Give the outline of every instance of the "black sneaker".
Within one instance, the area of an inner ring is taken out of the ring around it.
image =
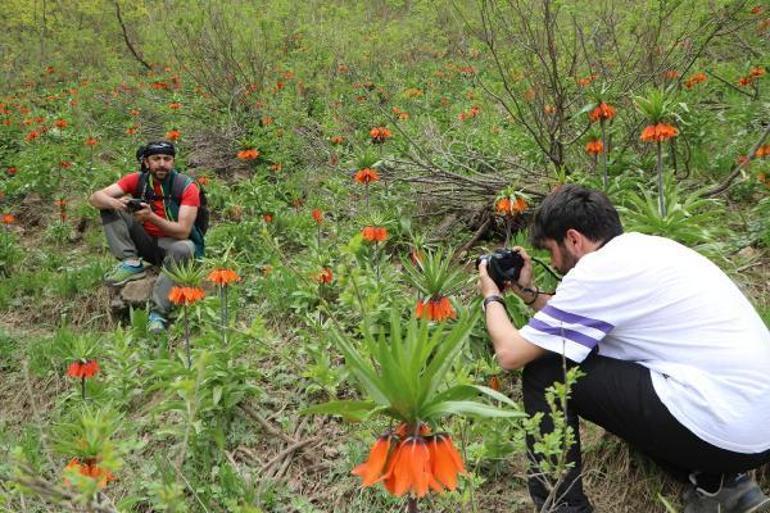
[[[711,494],[696,485],[694,477],[691,475],[692,486],[686,490],[683,497],[685,504],[684,513],[763,513],[770,512],[770,499],[762,491],[752,477],[747,474],[740,474],[728,482],[723,483],[719,490]]]

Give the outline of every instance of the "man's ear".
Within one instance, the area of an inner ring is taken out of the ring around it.
[[[571,228],[566,231],[564,239],[564,243],[574,248],[580,245],[584,237],[580,232]]]

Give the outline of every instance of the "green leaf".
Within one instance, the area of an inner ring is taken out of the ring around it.
[[[466,339],[478,320],[479,313],[476,309],[471,315],[464,318],[454,326],[452,330],[441,343],[438,350],[426,371],[424,377],[429,386],[423,387],[423,393],[421,397],[421,402],[425,400],[435,393],[444,378],[446,374],[452,366]]]
[[[390,401],[384,392],[382,386],[382,381],[376,374],[374,370],[355,349],[346,338],[335,330],[332,330],[332,340],[343,353],[346,359],[346,364],[365,390],[378,404],[385,405],[389,405]]]
[[[421,412],[426,419],[451,415],[473,415],[483,417],[500,417],[513,418],[526,416],[526,413],[516,410],[509,410],[473,401],[465,400],[463,401],[446,401],[432,404],[429,408],[426,408]]]
[[[213,405],[215,406],[218,404],[221,399],[223,391],[223,387],[220,385],[218,385],[213,388],[213,398],[212,396]]]
[[[457,385],[435,396],[431,403],[432,405],[440,402],[449,401],[467,400],[478,396],[482,394],[501,402],[515,409],[519,409],[519,405],[505,395],[490,388],[485,386],[475,385]]]
[[[365,400],[338,400],[308,407],[299,412],[304,415],[313,414],[335,415],[343,417],[346,421],[357,422],[363,421],[376,412],[385,409],[376,405],[375,401]]]

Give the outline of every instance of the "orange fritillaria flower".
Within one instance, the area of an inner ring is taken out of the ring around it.
[[[234,271],[230,269],[214,269],[208,276],[208,280],[218,285],[222,286],[226,286],[230,284],[241,280],[241,277]]]
[[[759,147],[755,152],[755,157],[758,158],[762,158],[767,156],[770,155],[770,144],[766,144]]]
[[[687,89],[692,89],[696,85],[706,81],[707,77],[705,73],[699,72],[694,74],[686,80],[684,84]]]
[[[344,141],[344,137],[339,135],[335,136],[333,136],[329,139],[331,144],[334,145],[339,145],[343,143]]]
[[[388,234],[387,228],[383,227],[367,226],[362,229],[362,233],[363,239],[369,242],[381,242],[387,240]]]
[[[177,110],[181,108],[182,106],[183,105],[179,102],[173,102],[169,104],[169,108],[173,110]]]
[[[431,472],[429,448],[424,438],[417,436],[412,436],[401,442],[397,447],[389,463],[384,479],[385,488],[393,495],[401,497],[409,491],[419,498],[425,496],[432,484],[434,489],[440,489]]]
[[[126,129],[126,134],[129,135],[135,135],[137,132],[138,131],[138,127],[136,126],[131,126]]]
[[[496,391],[500,391],[501,389],[501,385],[499,377],[496,375],[494,375],[489,378],[488,383],[489,388],[490,388]]]
[[[505,197],[498,200],[495,205],[495,210],[499,213],[505,215],[515,215],[523,212],[528,208],[528,204],[524,198],[519,196],[512,200],[508,197]]]
[[[593,122],[604,120],[610,120],[614,118],[616,114],[616,109],[612,106],[608,104],[603,101],[601,101],[593,110],[588,113],[589,119]]]
[[[333,280],[333,271],[329,268],[323,268],[320,273],[316,274],[315,280],[320,284],[330,284]]]
[[[753,7],[752,7],[750,12],[755,15],[760,15],[763,11],[763,10],[762,6],[758,5],[757,5]]]
[[[323,221],[324,217],[324,213],[319,209],[313,209],[311,213],[311,215],[315,222],[320,225]]]
[[[264,221],[267,223],[272,223],[274,218],[273,214],[269,213],[264,213],[262,216]]]
[[[676,70],[667,70],[663,72],[663,74],[664,78],[668,80],[673,80],[679,77],[680,76],[680,72]]]
[[[65,471],[75,471],[83,476],[92,478],[96,480],[99,488],[104,488],[111,481],[115,480],[114,475],[109,471],[96,465],[95,460],[81,463],[78,458],[72,458],[65,468]],[[65,479],[65,484],[70,485],[69,481]]]
[[[30,142],[36,139],[40,136],[40,132],[36,130],[31,130],[33,131],[28,132],[25,137],[25,141]]]
[[[369,183],[379,181],[380,179],[379,175],[375,169],[369,168],[365,168],[356,172],[355,177],[354,176],[356,182],[368,185]]]
[[[457,485],[457,475],[467,473],[462,458],[457,450],[453,445],[451,437],[445,433],[438,433],[429,438],[428,444],[430,463],[430,472],[439,483],[451,491],[455,490]]]
[[[764,67],[758,66],[757,67],[753,67],[750,71],[749,76],[753,78],[758,78],[765,75],[766,71]]]
[[[10,213],[7,213],[3,214],[2,219],[3,224],[9,225],[14,223],[16,219],[14,215]]]
[[[353,469],[352,474],[361,477],[362,481],[362,487],[370,487],[381,479],[386,469],[386,465],[391,448],[396,442],[396,438],[389,433],[380,437],[376,440],[369,453],[367,460]]]
[[[85,145],[90,147],[94,147],[98,142],[96,138],[92,137],[88,137],[85,141]]]
[[[171,289],[168,297],[171,302],[177,305],[182,305],[189,306],[201,300],[205,297],[205,291],[199,287],[175,286]]]
[[[597,155],[602,153],[604,149],[602,140],[597,138],[596,139],[592,139],[587,142],[585,148],[586,153],[590,155]]]
[[[495,205],[495,208],[498,213],[505,214],[509,214],[512,210],[512,203],[511,198],[505,197],[498,200]]]
[[[253,160],[257,159],[260,155],[260,153],[257,149],[253,148],[242,150],[237,153],[237,158],[243,160]]]
[[[404,121],[409,119],[409,113],[398,108],[398,107],[394,106],[391,110],[394,115],[400,120]]]
[[[456,313],[451,303],[447,297],[443,296],[431,297],[428,301],[418,301],[415,312],[418,319],[425,319],[438,322],[442,322],[448,319],[456,319]]]
[[[17,168],[13,166],[9,166],[6,170],[7,174],[11,176],[15,175],[17,172]]]
[[[72,163],[69,161],[60,161],[58,164],[58,166],[62,169],[68,169],[72,167]]]
[[[100,368],[98,362],[95,360],[90,360],[85,362],[81,360],[73,362],[69,365],[67,372],[67,377],[80,378],[91,378],[99,372]]]
[[[392,132],[388,128],[384,127],[375,127],[370,130],[369,134],[371,138],[371,142],[374,144],[380,144],[384,143],[386,139],[392,138]]]
[[[744,76],[746,77],[741,77],[738,81],[738,85],[742,87],[745,87],[753,83],[753,78],[750,76]]]
[[[641,140],[645,142],[661,142],[677,136],[679,134],[679,130],[675,127],[669,124],[663,123],[662,122],[654,125],[649,125],[645,127],[640,137]]]
[[[68,125],[68,121],[64,119],[57,119],[56,121],[55,119],[54,125],[58,128],[66,128]]]
[[[168,131],[165,135],[166,139],[173,141],[177,141],[181,136],[181,132],[177,129],[173,129]]]

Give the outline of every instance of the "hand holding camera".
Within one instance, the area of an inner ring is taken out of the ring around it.
[[[512,286],[514,291],[526,301],[531,301],[531,292],[525,297],[522,292],[532,291],[532,269],[531,258],[523,247],[516,247],[512,249],[502,249],[480,256],[475,263],[480,275],[479,288],[483,296],[498,295],[503,291],[506,286]],[[481,266],[482,262],[486,264]]]
[[[126,209],[130,212],[134,213],[139,211],[148,206],[148,205],[141,200],[134,198],[130,198],[126,203]]]

